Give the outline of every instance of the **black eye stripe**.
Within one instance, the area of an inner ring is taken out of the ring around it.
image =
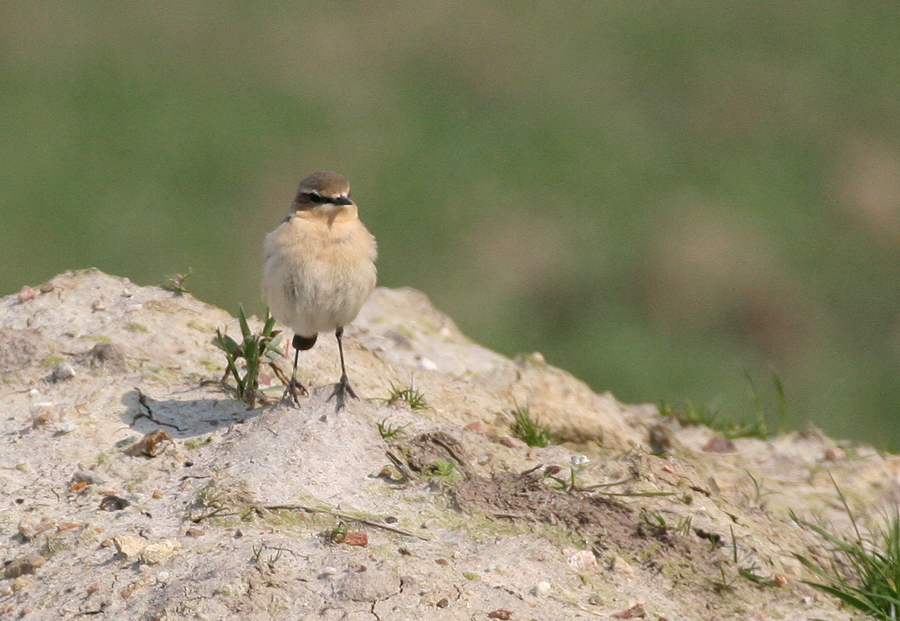
[[[318,204],[324,204],[330,202],[330,199],[322,196],[317,193],[311,192],[303,194],[312,202]]]

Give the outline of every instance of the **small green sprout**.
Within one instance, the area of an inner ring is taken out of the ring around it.
[[[437,460],[436,462],[425,469],[425,474],[435,477],[448,478],[452,476],[456,471],[456,462],[452,460]]]
[[[395,437],[402,433],[405,428],[409,425],[405,424],[397,426],[391,424],[387,422],[387,418],[375,424],[382,439],[390,439]]]
[[[226,372],[221,381],[224,384],[229,375],[234,379],[237,385],[235,392],[237,398],[246,402],[252,410],[258,399],[265,399],[259,389],[259,369],[265,364],[269,364],[277,376],[281,376],[280,370],[275,363],[284,353],[278,346],[281,340],[281,331],[275,329],[275,320],[270,315],[267,308],[263,330],[258,334],[253,334],[250,329],[242,307],[240,307],[239,320],[243,340],[240,344],[217,328],[213,343],[225,353],[227,364]],[[239,360],[243,360],[243,374],[237,365]]]
[[[349,530],[348,525],[342,521],[338,521],[337,525],[330,531],[327,536],[329,542],[334,543],[341,543],[345,540]]]
[[[183,274],[176,274],[167,276],[167,284],[162,286],[165,289],[171,291],[177,295],[182,295],[189,292],[184,285],[186,280],[190,277],[193,271],[190,267],[187,272]]]

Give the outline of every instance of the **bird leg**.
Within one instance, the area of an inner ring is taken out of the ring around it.
[[[286,387],[282,400],[286,400],[290,397],[294,404],[299,407],[299,395],[308,396],[308,390],[296,380],[299,352],[302,350],[308,350],[316,343],[317,335],[310,337],[304,337],[296,333],[293,338],[292,344],[295,350],[292,374],[290,382]]]
[[[342,410],[344,404],[345,394],[357,400],[358,398],[349,383],[345,368],[344,356],[342,346],[342,341],[343,327],[336,328],[335,334],[338,344],[342,373],[340,378],[328,400],[336,398],[336,411]]]

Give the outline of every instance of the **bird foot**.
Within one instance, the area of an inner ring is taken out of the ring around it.
[[[342,375],[328,399],[330,401],[333,397],[336,401],[336,412],[341,410],[344,406],[345,400],[345,396],[348,395],[354,399],[358,399],[358,397],[350,385],[346,375]]]
[[[295,406],[300,407],[299,396],[308,396],[308,390],[295,379],[292,379],[286,387],[281,401],[291,400]]]

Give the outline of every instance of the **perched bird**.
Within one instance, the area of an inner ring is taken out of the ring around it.
[[[295,350],[292,378],[284,393],[298,405],[298,392],[309,394],[296,378],[299,351],[313,348],[319,332],[334,330],[338,345],[341,365],[341,377],[329,398],[336,398],[337,411],[343,407],[345,395],[358,398],[349,383],[345,368],[342,340],[343,328],[354,320],[376,285],[376,241],[359,219],[357,206],[350,197],[349,182],[336,172],[322,171],[313,174],[301,181],[290,214],[277,228],[266,236],[264,244],[264,270],[262,284],[263,295],[274,318],[294,331],[293,344]]]

